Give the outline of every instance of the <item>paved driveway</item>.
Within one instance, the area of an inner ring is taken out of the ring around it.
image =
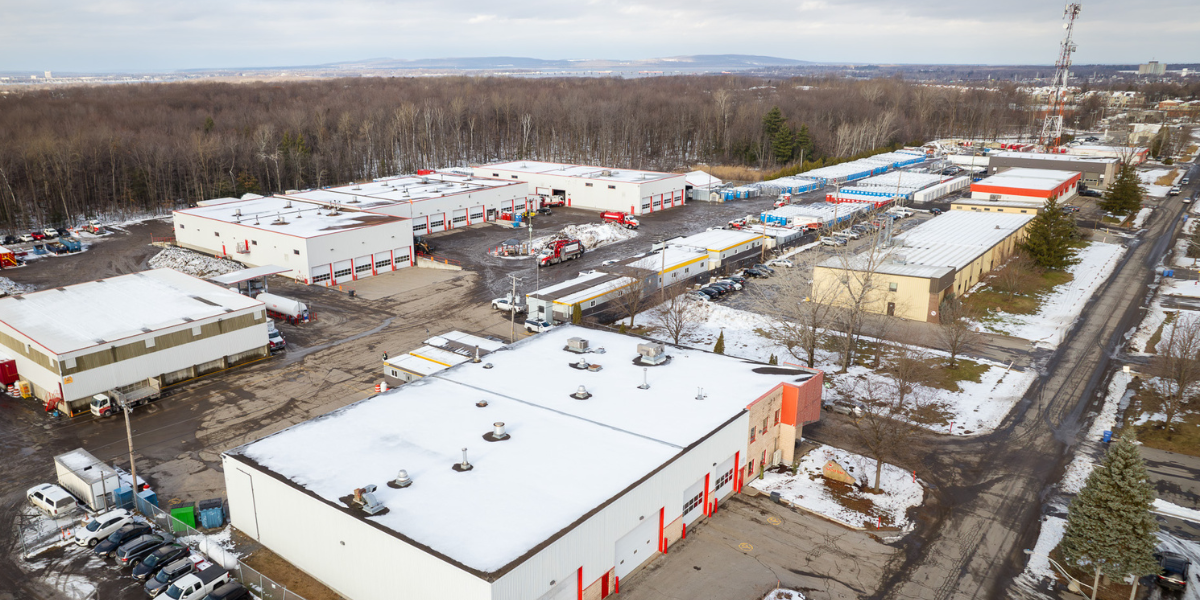
[[[627,600],[674,598],[685,599],[711,598],[756,600],[778,585],[803,590],[806,597],[814,600],[855,599],[872,595],[879,584],[884,566],[896,551],[868,534],[849,530],[814,516],[773,503],[765,496],[752,497],[742,494],[730,498],[713,518],[698,522],[695,530],[689,527],[688,538],[671,547],[668,554],[657,558],[641,571],[622,581],[621,594]]]

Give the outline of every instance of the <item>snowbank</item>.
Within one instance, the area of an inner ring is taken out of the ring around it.
[[[789,250],[783,254],[778,258],[786,259],[820,246],[822,244],[818,241],[803,245]]]
[[[868,523],[876,523],[879,518],[895,527],[904,528],[908,525],[907,510],[922,503],[924,494],[923,486],[914,478],[913,473],[891,464],[884,464],[882,475],[882,493],[865,492],[855,487],[848,492],[848,498],[870,501],[875,506],[868,512],[852,509],[838,502],[822,474],[823,466],[830,460],[835,460],[861,483],[874,483],[876,460],[829,446],[821,445],[802,457],[796,476],[767,472],[762,479],[753,479],[749,485],[764,493],[778,492],[784,500],[847,525],[861,527]]]
[[[991,313],[986,319],[986,325],[976,324],[977,330],[989,330],[1012,336],[1028,339],[1045,348],[1056,348],[1078,317],[1087,301],[1101,284],[1110,276],[1126,251],[1126,246],[1092,241],[1078,253],[1079,263],[1067,269],[1073,276],[1072,280],[1059,286],[1044,296],[1038,312],[1031,315],[1016,315],[1000,312]]]
[[[13,295],[27,293],[34,291],[34,286],[26,284],[17,283],[10,279],[5,277],[0,277],[0,291],[5,295]]]
[[[1167,295],[1187,297],[1200,297],[1200,281],[1172,279],[1164,279],[1160,289],[1163,294]]]
[[[1158,179],[1171,173],[1171,169],[1154,169],[1145,171],[1139,171],[1138,174],[1149,196],[1165,198],[1170,189],[1171,185],[1160,185],[1154,184]],[[1176,176],[1176,181],[1180,178]]]
[[[1161,499],[1154,499],[1152,512],[1193,522],[1200,523],[1200,510],[1193,509],[1177,505]]]
[[[777,589],[768,593],[763,600],[805,600],[805,596],[799,591],[784,589]]]
[[[1152,213],[1154,209],[1148,207],[1140,209],[1132,224],[1133,228],[1141,228],[1144,224],[1146,220]]]
[[[580,240],[587,250],[593,250],[597,248],[631,239],[637,236],[636,231],[611,223],[605,222],[566,226],[556,234],[535,238],[532,243],[533,254],[539,252],[544,245],[551,240],[566,237]]]
[[[1119,370],[1113,376],[1109,384],[1108,391],[1100,411],[1091,424],[1084,444],[1077,449],[1074,458],[1067,468],[1060,486],[1064,493],[1077,494],[1083,487],[1096,464],[1102,458],[1105,448],[1100,445],[1104,431],[1113,431],[1117,421],[1118,409],[1126,398],[1128,387],[1133,378],[1131,374]]]
[[[199,533],[195,535],[180,537],[179,540],[197,549],[214,562],[227,569],[233,569],[237,567],[240,554],[233,551],[233,546],[231,524],[218,533],[214,534]]]
[[[1055,578],[1055,572],[1049,561],[1048,556],[1059,544],[1065,532],[1066,520],[1060,517],[1048,516],[1043,518],[1042,524],[1038,539],[1025,571],[1040,578]]]
[[[230,260],[217,258],[204,255],[181,248],[173,247],[167,247],[149,260],[149,265],[154,268],[170,268],[186,274],[201,278],[205,278],[245,269],[244,265]]]

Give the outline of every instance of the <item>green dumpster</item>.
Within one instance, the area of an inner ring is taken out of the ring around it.
[[[186,525],[195,530],[195,511],[193,506],[186,506],[188,507],[173,508],[170,512],[172,519],[171,523],[173,532],[177,532],[186,531],[182,525]]]

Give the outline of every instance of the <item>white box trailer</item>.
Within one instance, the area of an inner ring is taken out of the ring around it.
[[[54,457],[58,485],[73,494],[92,510],[98,512],[107,510],[114,505],[115,492],[122,484],[120,475],[116,470],[101,462],[84,449],[80,448]]]

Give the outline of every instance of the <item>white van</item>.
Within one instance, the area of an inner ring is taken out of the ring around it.
[[[92,547],[122,526],[133,521],[133,516],[127,509],[115,509],[98,515],[90,519],[83,526],[75,528],[74,537],[74,542],[80,546]]]
[[[53,517],[64,515],[78,508],[76,499],[60,487],[54,484],[42,484],[27,490],[27,497],[33,505]]]

